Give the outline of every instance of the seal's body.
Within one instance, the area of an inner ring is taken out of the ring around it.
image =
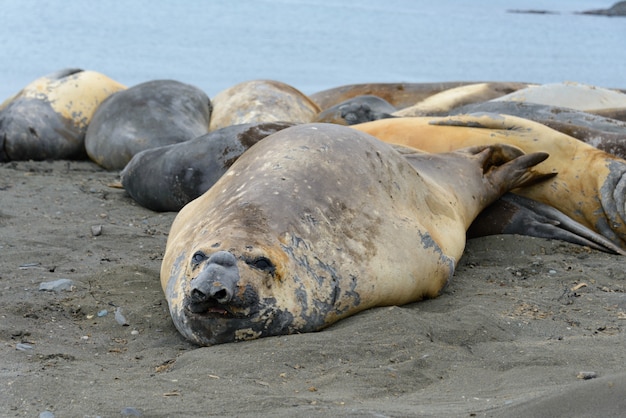
[[[202,346],[275,335],[319,330],[340,319],[371,307],[406,303],[436,296],[451,277],[464,249],[466,229],[480,210],[505,192],[539,176],[528,168],[546,158],[546,154],[522,155],[518,149],[504,146],[478,147],[463,151],[439,155],[418,153],[404,149],[402,153],[370,136],[343,126],[328,124],[306,124],[285,129],[266,138],[245,152],[209,191],[183,208],[172,225],[161,270],[161,280],[175,325],[185,337]]]
[[[503,143],[518,147],[525,152],[546,152],[551,156],[538,167],[544,171],[558,173],[553,179],[514,191],[519,194],[554,207],[574,220],[607,238],[620,248],[626,249],[626,160],[597,149],[574,138],[535,122],[514,116],[479,113],[446,117],[423,117],[383,119],[350,127],[370,134],[386,142],[408,146],[431,152],[446,152],[456,149],[483,144],[494,144]]]

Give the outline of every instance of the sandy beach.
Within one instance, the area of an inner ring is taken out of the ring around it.
[[[118,173],[105,171],[91,162],[58,161],[54,162],[13,162],[0,165],[0,317],[1,416],[109,417],[116,416],[172,417],[179,416],[336,416],[345,417],[460,416],[615,416],[626,407],[626,357],[625,342],[626,308],[625,283],[626,259],[555,241],[515,236],[496,236],[470,240],[454,278],[439,298],[403,306],[372,309],[341,322],[321,332],[199,348],[183,340],[172,325],[159,282],[159,269],[173,213],[156,213],[140,207],[117,186]],[[62,279],[72,280],[69,290],[45,291],[39,285]]]

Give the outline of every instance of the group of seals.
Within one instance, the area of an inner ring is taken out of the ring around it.
[[[368,135],[344,126],[326,124],[306,124],[287,128],[265,138],[242,155],[209,191],[183,208],[174,221],[169,235],[161,270],[161,281],[175,325],[182,335],[202,346],[268,336],[319,330],[342,318],[371,307],[406,303],[437,295],[451,277],[464,249],[466,229],[481,210],[507,191],[541,179],[543,175],[529,169],[547,157],[545,153],[523,154],[517,149],[503,145],[473,147],[463,151],[438,155],[425,154],[410,150],[398,151]]]
[[[527,83],[387,83],[340,86],[308,96],[286,84],[269,80],[253,80],[228,88],[211,99],[198,88],[171,80],[152,81],[128,88],[98,73],[68,69],[35,81],[0,106],[0,160],[88,157],[107,169],[121,170],[121,182],[131,197],[148,208],[160,211],[181,211],[172,226],[161,271],[162,283],[174,322],[184,336],[202,345],[320,329],[339,319],[369,307],[403,303],[437,295],[454,270],[467,237],[495,233],[520,233],[565,240],[616,254],[626,254],[626,164],[623,139],[626,115],[626,96],[622,92],[569,83],[534,85]]]

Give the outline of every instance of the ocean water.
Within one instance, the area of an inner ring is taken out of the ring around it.
[[[575,15],[574,11],[611,7],[613,1],[585,0],[477,0],[473,1],[371,0],[348,1],[324,0],[240,0],[222,1],[200,0],[102,0],[91,2],[75,0],[2,0],[0,32],[0,101],[13,94],[34,79],[62,68],[75,67],[99,71],[128,86],[155,79],[173,79],[198,86],[211,96],[239,82],[255,79],[274,79],[288,83],[308,94],[340,85],[367,82],[502,81],[552,82],[575,81],[607,87],[626,88],[626,19]],[[509,9],[539,9],[559,12],[555,14],[508,14]]]

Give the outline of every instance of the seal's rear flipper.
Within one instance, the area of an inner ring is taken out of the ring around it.
[[[467,237],[472,238],[500,234],[517,234],[552,239],[557,239],[595,249],[601,251],[615,254],[626,255],[625,251],[606,238],[572,219],[558,210],[550,206],[534,200],[511,193],[507,193],[480,213],[467,231]]]

